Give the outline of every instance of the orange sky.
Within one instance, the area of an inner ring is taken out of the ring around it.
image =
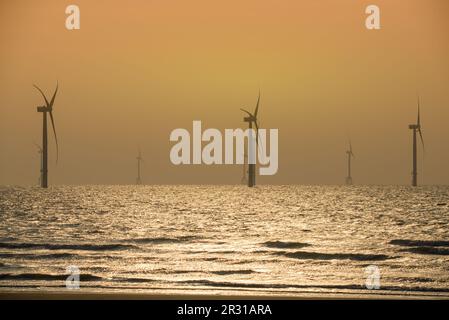
[[[416,92],[421,95],[423,130],[426,146],[424,162],[420,151],[419,177],[426,184],[449,184],[449,125],[449,25],[447,0],[339,0],[243,0],[237,1],[183,0],[32,1],[0,1],[0,151],[0,184],[36,184],[39,173],[39,157],[33,142],[41,142],[41,115],[34,109],[43,102],[32,84],[36,83],[50,94],[58,79],[61,93],[56,100],[54,113],[60,144],[60,161],[56,167],[54,140],[50,135],[50,184],[134,184],[136,151],[140,145],[144,157],[143,178],[145,183],[239,183],[241,174],[240,166],[173,166],[169,160],[171,130],[182,127],[191,130],[192,120],[202,120],[203,127],[230,128],[245,127],[239,107],[253,108],[260,87],[261,91],[260,121],[263,128],[279,128],[279,170],[277,175],[257,178],[260,183],[339,184],[344,182],[346,166],[345,150],[349,136],[352,140],[356,157],[353,170],[355,184],[409,184],[411,177],[411,131],[406,127],[416,119]],[[381,9],[381,31],[370,31],[365,28],[365,6],[376,3]],[[76,3],[81,9],[81,30],[69,31],[65,28],[65,7]]]

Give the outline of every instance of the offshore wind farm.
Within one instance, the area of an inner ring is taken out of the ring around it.
[[[406,11],[398,1],[377,0],[382,14],[382,28],[367,28],[365,5],[354,1],[228,1],[219,5],[205,0],[125,3],[120,0],[109,1],[107,6],[94,2],[80,2],[82,23],[71,29],[63,24],[66,12],[49,0],[22,6],[13,2],[0,4],[0,67],[0,221],[0,298],[34,294],[39,297],[81,295],[125,297],[191,297],[370,298],[449,299],[449,169],[449,125],[449,36],[449,21],[441,13],[449,9],[447,0],[408,1]]]
[[[243,174],[240,183],[249,185],[247,187],[254,187],[256,184],[256,167],[258,151],[261,146],[259,143],[259,132],[258,115],[260,99],[260,89],[257,102],[253,113],[243,108],[239,109],[248,115],[243,120],[248,123],[248,129],[245,136],[246,140],[243,145]],[[43,148],[37,145],[40,156],[40,174],[39,183],[42,188],[48,188],[48,149],[47,126],[47,112],[49,113],[55,138],[56,148],[56,163],[59,155],[58,144],[52,111],[54,102],[58,89],[58,84],[50,102],[47,99],[45,95],[39,87],[35,86],[44,98],[46,105],[37,107],[38,112],[42,112],[43,116],[43,129],[42,140]],[[417,120],[416,124],[409,125],[409,129],[413,130],[412,175],[412,180],[411,184],[414,188],[418,185],[417,174],[417,164],[418,160],[417,151],[417,135],[418,133],[424,151],[424,142],[421,128],[420,105],[418,96],[418,103]],[[347,176],[345,180],[346,185],[353,185],[352,172],[352,159],[355,158],[352,147],[352,142],[349,140],[349,148],[346,152],[347,156]],[[143,160],[140,147],[136,158],[137,162],[137,172],[136,185],[142,184],[141,173],[141,164]],[[240,150],[238,146],[235,146],[236,150]]]

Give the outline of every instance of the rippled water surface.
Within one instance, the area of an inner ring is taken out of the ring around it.
[[[262,186],[252,189],[241,186],[61,186],[43,190],[38,188],[0,187],[0,291],[23,290],[65,290],[66,270],[68,266],[76,266],[80,269],[81,290],[165,293],[272,294],[305,295],[350,293],[359,294],[392,294],[449,296],[449,187],[376,187]],[[380,273],[380,290],[368,290],[365,286],[369,266],[376,266]]]

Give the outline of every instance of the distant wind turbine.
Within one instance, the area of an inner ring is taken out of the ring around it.
[[[350,140],[349,142],[349,150],[346,151],[346,152],[348,156],[348,174],[346,178],[346,185],[352,185],[353,183],[353,182],[351,174],[351,159],[355,157],[353,152],[352,149],[352,145]]]
[[[412,182],[412,186],[416,186],[418,185],[417,176],[418,175],[417,170],[417,137],[416,133],[418,132],[419,133],[423,148],[423,152],[424,150],[424,142],[421,129],[420,116],[420,104],[419,95],[418,97],[418,109],[417,122],[418,123],[409,125],[409,129],[413,130],[413,163]]]
[[[141,177],[141,162],[143,162],[143,157],[142,159],[140,148],[139,151],[138,155],[136,159],[137,159],[137,176],[136,183],[137,185],[141,185],[142,184]]]
[[[256,147],[258,146],[258,142],[259,134],[258,135],[259,126],[257,120],[257,116],[259,107],[260,97],[260,89],[257,102],[255,110],[253,114],[246,110],[241,108],[240,110],[241,110],[247,114],[248,114],[248,116],[244,118],[244,122],[248,122],[250,131],[253,127],[253,122],[256,128]],[[255,186],[256,167],[254,162],[253,164],[249,163],[248,166],[248,187],[252,187]],[[248,139],[249,152],[252,153],[253,148],[252,143],[253,145],[253,141],[252,139]],[[250,158],[251,158],[251,154],[250,153]],[[256,155],[253,156],[256,157]]]
[[[46,106],[37,106],[37,112],[42,112],[43,116],[43,125],[42,148],[42,160],[41,179],[40,183],[42,188],[48,188],[48,150],[47,127],[47,113],[49,113],[50,117],[56,144],[56,162],[57,164],[59,153],[58,148],[58,144],[54,121],[53,114],[53,106],[58,89],[58,83],[52,98],[49,103],[45,95],[41,89],[35,85],[34,86],[41,94],[45,100]]]

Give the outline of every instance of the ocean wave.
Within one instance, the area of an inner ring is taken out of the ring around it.
[[[172,270],[164,268],[161,269],[151,270],[151,273],[168,274],[187,274],[192,273],[201,272],[203,271],[191,270]]]
[[[232,250],[191,250],[187,252],[190,254],[233,254],[240,253],[240,251]]]
[[[20,280],[43,281],[65,281],[69,275],[65,274],[50,274],[34,273],[30,273],[12,274],[6,273],[8,274],[0,274],[0,280]],[[101,277],[90,274],[80,274],[80,281],[98,281],[105,280]]]
[[[266,289],[329,289],[352,290],[363,290],[370,293],[376,293],[381,294],[381,292],[389,291],[405,293],[406,292],[438,292],[445,293],[449,292],[449,288],[424,287],[418,286],[396,286],[392,285],[388,286],[383,286],[378,290],[368,290],[364,285],[350,284],[310,285],[289,284],[277,283],[263,283],[241,282],[237,282],[215,281],[203,279],[193,280],[178,281],[178,283],[183,283],[196,286],[209,286],[213,287],[236,288]]]
[[[257,272],[249,269],[245,269],[247,270],[224,270],[210,271],[211,274],[220,275],[225,275],[242,274],[252,274]]]
[[[157,281],[157,280],[145,278],[133,278],[121,277],[117,277],[115,278],[109,279],[110,281],[117,282],[121,282],[138,283],[142,283],[153,282]]]
[[[122,239],[121,241],[123,242],[139,244],[155,244],[172,243],[176,243],[192,241],[193,240],[198,239],[198,237],[194,236],[182,236],[180,237],[176,237],[172,238],[168,237],[156,237],[142,238],[138,238]]]
[[[0,253],[0,258],[23,258],[32,260],[49,259],[57,259],[72,258],[81,257],[80,255],[69,253],[64,253],[42,254],[37,254],[9,253]]]
[[[11,273],[0,274],[0,281],[5,280],[33,281],[65,281],[69,275],[66,274],[54,274],[32,273],[21,273],[17,274]],[[143,283],[154,282],[157,280],[145,278],[124,277],[120,277],[106,278],[90,274],[80,273],[80,281],[100,281],[104,282],[135,283]]]
[[[265,283],[231,282],[215,281],[203,279],[198,280],[191,280],[179,281],[179,283],[182,283],[194,285],[201,285],[217,287],[221,287],[244,288],[269,288],[273,289],[298,288],[303,288],[308,286],[289,284],[275,284]],[[360,286],[356,287],[360,289]]]
[[[310,244],[306,243],[295,242],[285,241],[266,241],[268,242],[264,242],[263,245],[270,248],[274,248],[287,249],[287,248],[296,249],[310,246]]]
[[[411,282],[428,283],[435,282],[435,279],[420,277],[395,277],[394,279],[395,281],[406,282]]]
[[[444,247],[449,246],[449,241],[445,241],[419,240],[397,239],[394,239],[389,242],[390,244],[395,245],[403,246],[420,247],[422,246],[427,247],[439,247],[443,246]]]
[[[97,245],[89,244],[56,244],[34,243],[10,243],[0,243],[0,248],[5,249],[33,249],[56,250],[77,250],[98,251],[119,250],[123,250],[135,248],[136,247],[132,245],[118,244],[95,244]]]
[[[348,253],[350,254],[342,253],[322,253],[301,251],[291,252],[287,252],[284,251],[280,252],[274,252],[273,255],[281,255],[290,258],[309,260],[342,260],[365,261],[380,261],[390,259],[393,257],[381,254],[354,254]]]
[[[407,252],[420,254],[435,255],[449,255],[449,248],[433,247],[410,247],[412,248],[408,248],[400,250],[402,252]]]

